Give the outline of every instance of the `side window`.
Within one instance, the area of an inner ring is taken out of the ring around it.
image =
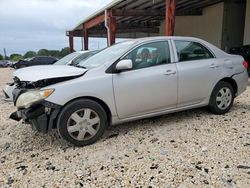
[[[189,61],[207,59],[214,58],[213,54],[205,47],[202,45],[196,42],[186,41],[174,41],[175,43],[176,48],[178,57],[179,58],[179,62]]]
[[[36,63],[40,62],[41,61],[40,57],[34,57],[32,61]]]
[[[139,69],[154,66],[170,63],[171,63],[170,53],[169,46],[167,41],[163,42],[155,42],[146,44],[139,47],[134,50],[127,55],[124,59],[131,59],[133,63],[133,69]]]
[[[43,63],[47,62],[48,60],[48,58],[46,57],[40,57],[40,62]]]
[[[51,64],[53,62],[53,58],[49,57],[41,57],[41,58],[40,62],[44,64]]]
[[[46,58],[46,59],[45,63],[50,64],[56,61],[54,58],[50,57]]]

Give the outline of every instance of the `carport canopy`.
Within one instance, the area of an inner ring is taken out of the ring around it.
[[[151,36],[156,36],[160,35],[160,26],[165,20],[165,35],[170,36],[174,35],[175,16],[190,16],[194,15],[197,16],[202,15],[203,8],[217,3],[223,2],[223,0],[135,0],[114,0],[104,8],[90,16],[81,22],[74,28],[66,33],[69,38],[69,42],[71,51],[74,51],[73,37],[84,37],[84,49],[88,50],[89,37],[107,37],[108,46],[115,43],[115,38],[133,38]]]

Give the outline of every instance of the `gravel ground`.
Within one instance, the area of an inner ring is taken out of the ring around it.
[[[111,127],[107,130],[102,139],[95,144],[82,148],[76,148],[68,145],[53,132],[48,135],[39,134],[31,130],[29,126],[8,119],[9,114],[15,110],[12,104],[0,100],[0,187],[121,187],[230,187],[239,187],[246,188],[250,187],[250,87],[245,93],[235,100],[235,104],[230,113],[220,116],[212,115],[204,109],[197,109],[134,122]],[[12,70],[8,69],[0,69],[0,89],[2,89],[5,83],[10,81]],[[4,98],[2,92],[0,98]]]

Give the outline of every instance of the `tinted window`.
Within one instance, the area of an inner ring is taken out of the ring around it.
[[[50,62],[51,62],[51,58],[46,57],[42,57],[41,60],[41,61],[45,63]]]
[[[53,57],[49,57],[45,59],[46,62],[51,63],[56,62],[56,59],[52,58]]]
[[[128,54],[124,59],[131,59],[133,63],[133,69],[138,69],[143,68],[160,65],[164,64],[171,63],[170,55],[169,46],[167,41],[163,42],[155,42],[143,45],[137,48]]]
[[[205,59],[214,58],[214,57],[210,51],[202,45],[196,42],[184,41],[175,41],[175,45],[177,50],[177,54],[179,59],[179,62],[188,61],[198,60]]]
[[[34,58],[30,60],[36,63],[38,63],[42,61],[41,57],[34,57]]]

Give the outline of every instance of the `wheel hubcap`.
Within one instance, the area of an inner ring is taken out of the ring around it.
[[[232,93],[230,89],[226,87],[225,87],[221,89],[220,89],[217,95],[216,100],[217,105],[219,109],[223,110],[227,109],[230,105],[232,101]]]
[[[84,108],[73,113],[70,117],[67,123],[67,129],[71,137],[79,141],[88,140],[94,136],[95,136],[98,131],[100,127],[100,119],[97,113],[94,111],[90,109],[86,108]]]

